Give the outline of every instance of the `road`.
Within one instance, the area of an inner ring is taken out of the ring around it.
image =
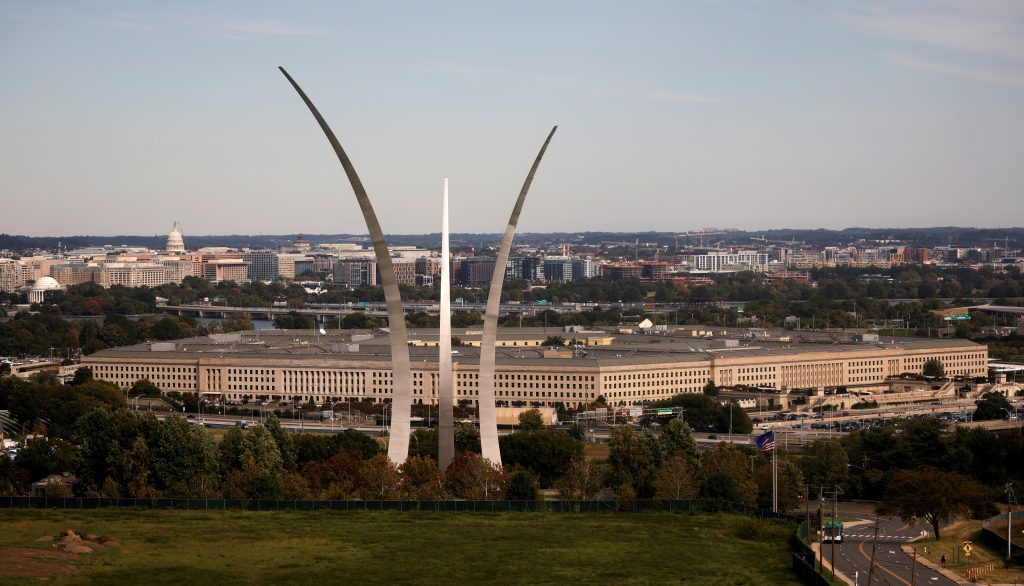
[[[911,557],[902,551],[901,547],[920,535],[923,527],[921,522],[911,527],[898,518],[878,517],[878,541],[874,544],[874,518],[863,517],[860,524],[847,523],[844,542],[835,544],[836,569],[855,581],[858,586],[868,584],[869,572],[871,576],[870,584],[915,586],[922,585],[952,585],[956,583],[920,563],[915,565]],[[831,560],[833,544],[827,543],[822,545],[826,563]],[[875,557],[874,572],[870,572],[872,549]]]

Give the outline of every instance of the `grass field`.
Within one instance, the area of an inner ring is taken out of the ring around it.
[[[793,525],[729,515],[651,514],[457,513],[363,512],[331,513],[245,512],[0,510],[0,584],[22,584],[42,581],[59,584],[193,584],[276,583],[301,584],[353,583],[412,584],[643,584],[666,583],[707,584],[798,584],[791,570],[787,538],[793,533]],[[66,554],[42,539],[69,530],[118,542],[90,554]]]
[[[947,528],[941,530],[942,539],[936,542],[931,538],[918,542],[917,551],[937,564],[944,554],[947,560],[946,567],[962,575],[970,568],[991,563],[995,566],[992,571],[984,573],[980,578],[995,583],[1024,583],[1024,571],[1019,568],[1004,569],[1005,551],[994,551],[981,540],[981,520],[961,520]],[[971,541],[973,549],[971,558],[965,558],[961,549],[965,541]],[[923,550],[926,545],[928,553],[924,555]]]

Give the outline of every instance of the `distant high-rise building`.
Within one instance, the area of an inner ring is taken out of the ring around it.
[[[609,264],[600,266],[602,276],[612,281],[617,281],[627,279],[640,279],[643,275],[643,269],[640,265],[630,264]]]
[[[251,281],[274,281],[279,275],[279,265],[277,253],[269,250],[251,250],[240,253],[242,260],[248,263],[248,279]]]
[[[509,259],[506,266],[506,279],[523,279],[529,281],[541,281],[545,278],[544,273],[543,260],[539,257],[515,257]]]
[[[295,266],[294,270],[296,279],[300,277],[304,274],[316,272],[314,259],[307,257],[303,257],[295,259]]]
[[[26,283],[25,281],[21,264],[17,261],[9,259],[0,259],[0,291],[11,293],[15,292]]]
[[[393,258],[391,259],[395,274],[396,280],[399,285],[416,285],[416,263],[415,259],[403,258]],[[379,275],[378,282],[381,282]]]
[[[543,262],[544,279],[547,281],[555,281],[562,282],[573,280],[572,260],[566,257],[546,257]]]
[[[245,282],[248,278],[248,272],[247,263],[240,258],[217,258],[208,260],[202,262],[203,277],[212,283],[218,283],[222,281],[233,281],[237,283]]]
[[[375,259],[361,258],[342,258],[335,263],[333,271],[334,281],[336,285],[352,288],[361,285],[377,285],[379,282],[377,276],[377,264]]]
[[[461,267],[461,280],[464,285],[474,287],[485,286],[489,284],[492,275],[495,268],[496,261],[494,258],[482,257],[472,257],[464,260]]]
[[[577,280],[595,277],[597,273],[596,263],[589,259],[572,259],[572,276],[573,280]]]
[[[179,223],[175,222],[168,236],[166,244],[166,252],[172,254],[185,254],[186,250],[184,244],[182,231]]]

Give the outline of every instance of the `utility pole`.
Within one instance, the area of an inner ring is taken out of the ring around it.
[[[1013,490],[1012,483],[1008,482],[1004,487],[1005,492],[1007,493],[1008,501],[1008,510],[1007,519],[1008,523],[1007,528],[1007,560],[1008,562],[1012,560],[1012,549],[1013,545],[1012,540],[1012,510],[1013,506],[1016,502],[1015,496]]]
[[[879,519],[877,513],[876,515],[875,528],[872,543],[872,548],[868,578],[868,585],[870,586],[872,582],[872,579],[875,562],[875,558],[879,526]]]
[[[822,503],[824,502],[823,487],[819,487],[818,512],[818,526],[823,540],[824,536],[824,524],[822,508]],[[823,541],[819,545],[819,573],[823,573]]]
[[[916,563],[917,553],[916,548],[913,548],[912,564],[910,584],[912,586],[914,586],[915,582],[916,572]]]
[[[839,486],[835,484],[833,492],[832,523],[831,555],[830,559],[832,579],[835,580],[835,549],[837,525],[837,498],[840,491]]]

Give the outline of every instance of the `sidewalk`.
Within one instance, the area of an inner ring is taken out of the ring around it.
[[[958,585],[970,585],[974,583],[967,580],[952,570],[945,568],[933,562],[923,555],[917,556],[917,563],[927,567],[932,570],[946,577]],[[902,551],[909,556],[913,556],[913,541],[909,544],[905,544],[901,545]]]

